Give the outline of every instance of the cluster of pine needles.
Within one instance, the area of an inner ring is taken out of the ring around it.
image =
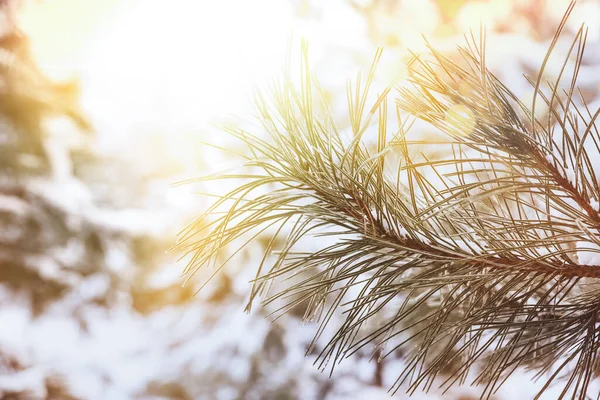
[[[525,104],[485,66],[485,34],[466,36],[466,46],[458,48],[458,57],[450,58],[430,47],[428,55],[415,55],[410,64],[409,85],[397,88],[398,127],[388,127],[388,100],[392,88],[385,90],[370,108],[366,103],[380,51],[365,81],[347,85],[352,137],[347,141],[327,109],[327,102],[304,57],[300,85],[293,85],[289,77],[267,94],[258,95],[257,107],[264,132],[257,135],[234,127],[227,130],[248,146],[244,171],[227,171],[200,180],[235,180],[244,182],[230,192],[219,196],[212,206],[181,233],[179,245],[192,257],[186,272],[192,276],[201,267],[213,267],[215,274],[238,252],[266,231],[271,234],[251,290],[249,303],[262,296],[264,304],[284,299],[283,312],[301,304],[307,305],[306,318],[320,321],[315,340],[322,336],[335,314],[342,314],[342,321],[319,354],[320,367],[334,366],[368,344],[375,347],[382,358],[401,348],[405,366],[391,390],[429,390],[433,385],[446,389],[464,383],[480,385],[483,398],[490,398],[519,367],[531,370],[545,381],[538,397],[552,384],[562,385],[561,398],[586,399],[593,379],[600,373],[600,287],[594,284],[600,276],[600,265],[579,260],[581,252],[600,252],[600,188],[593,161],[600,157],[600,134],[594,125],[600,111],[589,110],[576,83],[586,41],[586,28],[578,30],[556,81],[545,80],[544,70],[564,27],[572,4],[560,25],[537,77],[529,80],[535,95],[532,104]],[[443,141],[408,140],[411,119],[424,120],[444,133]],[[431,160],[420,148],[443,145],[450,150],[450,156]],[[364,145],[363,134],[375,124],[378,132],[376,149]],[[297,250],[299,240],[312,236],[321,249],[307,252]],[[542,104],[549,111],[541,118],[535,110]],[[274,280],[280,289],[268,292]]]

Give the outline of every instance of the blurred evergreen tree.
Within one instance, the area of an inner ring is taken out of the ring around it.
[[[0,138],[0,150],[3,154],[0,158],[1,167],[11,169],[22,173],[33,168],[38,173],[48,173],[51,166],[45,143],[46,134],[44,124],[48,118],[64,116],[70,118],[81,131],[91,131],[91,127],[78,106],[79,89],[77,81],[62,83],[54,83],[40,71],[31,53],[29,42],[25,33],[21,31],[15,21],[15,2],[6,0],[0,6],[4,28],[0,34],[0,108],[2,131]]]

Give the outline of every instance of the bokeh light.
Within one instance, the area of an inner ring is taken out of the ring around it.
[[[243,180],[197,182],[175,187],[174,183],[240,166],[248,149],[218,126],[244,127],[261,136],[265,132],[254,118],[254,89],[267,91],[287,66],[296,84],[300,79],[301,38],[308,42],[309,64],[320,84],[338,130],[352,141],[346,94],[349,80],[354,88],[360,72],[362,86],[378,46],[385,47],[366,103],[367,114],[378,94],[391,85],[412,88],[408,64],[413,54],[427,59],[427,42],[454,60],[458,45],[465,46],[464,35],[479,40],[480,27],[486,28],[486,66],[529,107],[533,102],[532,88],[522,74],[535,76],[569,0],[42,0],[16,0],[20,5],[18,24],[26,33],[37,65],[51,80],[79,82],[81,110],[94,126],[92,134],[83,133],[67,118],[47,118],[41,138],[57,172],[27,176],[24,192],[0,192],[0,217],[10,215],[6,237],[27,229],[15,249],[40,265],[38,269],[25,269],[15,285],[0,272],[0,322],[0,350],[0,392],[31,383],[36,392],[25,399],[51,397],[50,377],[55,377],[79,399],[270,399],[321,398],[329,400],[390,398],[387,390],[406,366],[401,350],[380,363],[372,363],[373,348],[361,349],[337,368],[331,380],[313,365],[321,341],[306,359],[305,351],[317,328],[313,323],[301,324],[304,304],[272,323],[266,315],[282,302],[243,314],[251,284],[271,239],[272,229],[263,232],[199,293],[195,292],[215,270],[206,267],[184,286],[181,274],[188,259],[167,250],[175,243],[177,232],[210,206],[216,194],[238,187]],[[396,90],[390,90],[387,113],[375,111],[361,138],[369,152],[379,150],[379,123],[387,117],[387,141],[397,135],[415,143],[410,149],[413,164],[447,159],[454,149],[446,145],[448,138],[431,123],[396,113]],[[596,109],[600,103],[597,73],[600,63],[600,1],[579,1],[542,79],[543,90],[558,76],[569,42],[583,21],[589,25],[587,53],[580,72],[582,92]],[[461,126],[456,134],[467,138],[477,126],[479,115],[459,100],[471,96],[479,84],[476,79],[451,86],[456,97],[437,110],[448,125]],[[496,399],[523,398],[523,390],[536,390],[525,372],[497,393]],[[443,393],[431,392],[416,399],[477,399],[478,389],[467,387]],[[397,145],[385,155],[385,174],[393,177],[404,160],[406,148]],[[313,251],[331,236],[299,241],[300,250]],[[546,121],[549,109],[538,96],[535,116]],[[412,127],[405,137],[397,124],[399,119]],[[431,178],[434,189],[443,189],[440,176]],[[455,165],[449,165],[441,174],[456,175]],[[323,338],[334,332],[328,325]],[[572,73],[572,61],[563,74]],[[342,321],[335,313],[332,324]],[[405,171],[401,183],[409,182]]]

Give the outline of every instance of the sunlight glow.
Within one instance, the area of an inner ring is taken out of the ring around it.
[[[480,26],[487,27],[487,29],[493,28],[498,21],[508,19],[511,15],[513,5],[512,2],[503,0],[491,0],[486,2],[476,1],[466,3],[460,8],[456,16],[456,23],[459,29],[465,33],[472,29],[474,33],[479,31]]]
[[[447,121],[452,125],[460,125],[460,132],[458,132],[461,136],[466,136],[473,132],[476,125],[476,121],[474,113],[466,106],[461,104],[457,104],[449,108],[446,112],[445,120]]]
[[[135,165],[158,174],[180,171],[198,163],[199,142],[210,123],[218,123],[232,115],[248,115],[254,88],[268,84],[282,69],[291,32],[293,11],[288,1],[274,0],[169,0],[54,0],[32,3],[23,12],[22,25],[30,36],[34,54],[43,71],[55,79],[79,78],[81,84],[82,106],[98,132],[95,142],[96,150],[111,156],[124,152],[134,159]]]
[[[53,79],[67,79],[81,73],[86,59],[90,54],[90,44],[102,24],[110,23],[111,16],[118,8],[119,0],[53,0],[49,1],[36,1],[24,2],[19,14],[19,25],[31,38],[30,42],[33,54],[43,71]]]
[[[166,118],[170,127],[172,122],[195,122],[225,114],[240,107],[250,96],[250,90],[278,72],[284,60],[291,11],[285,2],[273,0],[243,1],[238,0],[202,1],[174,0],[167,2],[156,0],[137,0],[125,8],[95,43],[96,53],[87,63],[86,72],[89,84],[88,105],[89,110],[110,108],[115,112],[122,112],[121,107],[140,107],[152,115],[145,115],[154,121]]]

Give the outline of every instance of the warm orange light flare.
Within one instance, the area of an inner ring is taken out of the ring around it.
[[[157,165],[172,152],[181,160],[199,139],[198,129],[231,113],[246,115],[252,98],[252,88],[265,83],[280,72],[285,60],[285,50],[291,31],[292,10],[289,2],[277,0],[169,0],[53,0],[45,2],[33,2],[23,10],[22,25],[31,37],[34,52],[42,69],[53,78],[80,77],[83,107],[99,132],[99,146],[110,153],[120,148],[132,148]]]
[[[472,110],[466,106],[461,104],[457,104],[449,108],[446,112],[446,119],[451,125],[455,126],[459,126],[460,131],[457,133],[463,136],[467,136],[472,133],[476,125],[476,119],[474,114]]]

